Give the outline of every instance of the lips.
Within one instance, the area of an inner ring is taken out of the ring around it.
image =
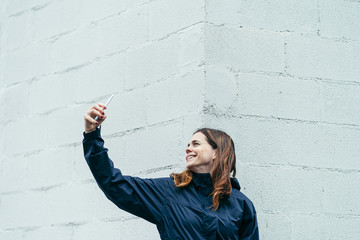
[[[197,156],[195,155],[187,155],[186,158],[187,161]]]

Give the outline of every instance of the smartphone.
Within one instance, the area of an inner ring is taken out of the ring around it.
[[[112,99],[114,95],[111,95],[109,99],[107,101],[105,105],[107,107],[110,102]],[[96,116],[94,120],[97,121],[98,120],[98,116]]]

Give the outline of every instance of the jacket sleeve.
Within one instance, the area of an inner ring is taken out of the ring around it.
[[[256,212],[253,203],[248,199],[245,200],[243,217],[239,228],[239,239],[242,240],[259,240],[259,232],[258,228]]]
[[[156,224],[160,221],[164,202],[163,190],[161,188],[162,184],[158,181],[162,179],[144,179],[128,176],[124,176],[119,169],[115,168],[107,153],[108,149],[104,148],[104,142],[100,135],[100,129],[98,129],[93,132],[82,134],[84,135],[83,144],[84,156],[97,183],[108,199],[110,200],[120,208],[130,213]]]

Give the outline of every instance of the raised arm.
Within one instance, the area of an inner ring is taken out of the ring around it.
[[[126,211],[156,224],[160,222],[163,215],[164,203],[164,179],[144,179],[128,176],[124,176],[119,169],[115,168],[113,163],[108,156],[108,150],[104,146],[104,142],[100,134],[100,129],[95,127],[98,124],[90,124],[94,122],[93,117],[100,115],[104,117],[99,119],[98,123],[102,123],[106,119],[106,115],[102,114],[103,110],[98,108],[99,105],[102,108],[101,104],[92,107],[85,115],[85,129],[83,143],[84,156],[97,183],[108,199],[110,200],[120,208]]]

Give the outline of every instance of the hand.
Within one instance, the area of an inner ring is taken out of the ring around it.
[[[104,111],[106,108],[106,107],[104,104],[100,103],[97,104],[96,104],[87,111],[84,116],[85,126],[85,133],[88,133],[96,130],[96,127],[100,125],[101,123],[105,121],[106,117],[106,115]],[[97,121],[96,119],[95,121],[95,117],[98,117]]]

